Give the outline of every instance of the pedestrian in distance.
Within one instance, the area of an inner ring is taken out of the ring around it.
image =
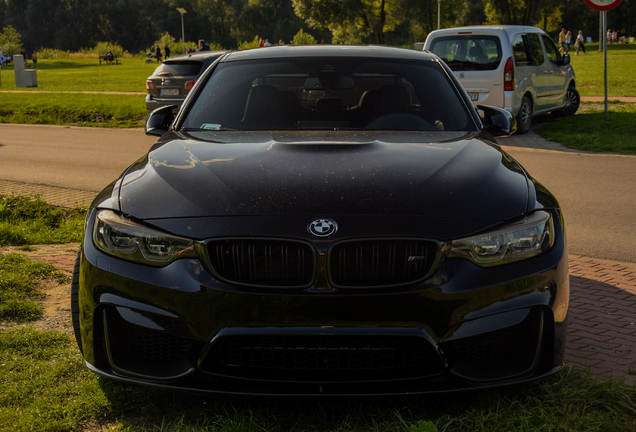
[[[567,31],[567,33],[565,37],[565,43],[566,47],[565,49],[565,53],[568,53],[571,46],[571,41],[572,35],[571,31]]]
[[[558,38],[558,42],[561,47],[561,52],[563,53],[565,50],[566,30],[565,28],[562,28],[561,32],[559,34]]]
[[[584,54],[586,54],[585,47],[585,38],[584,38],[582,30],[579,30],[576,40],[575,45],[575,55],[579,55],[579,50],[582,50]]]
[[[171,51],[167,44],[164,47],[164,51],[165,57],[163,57],[167,60],[170,56],[171,55]]]
[[[159,46],[157,45],[155,49],[156,61],[158,63],[160,63],[162,58],[161,50]]]

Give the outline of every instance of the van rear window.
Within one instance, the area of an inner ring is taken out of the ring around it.
[[[169,61],[164,63],[155,70],[154,75],[158,75],[162,73],[167,74],[173,76],[195,76],[199,74],[201,70],[203,63],[196,61],[179,61],[171,62]]]
[[[432,42],[430,50],[445,61],[452,71],[493,70],[497,69],[501,61],[502,55],[502,50],[499,38],[495,36],[469,34],[471,35],[454,35],[435,38]]]

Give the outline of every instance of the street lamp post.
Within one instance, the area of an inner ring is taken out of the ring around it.
[[[185,46],[184,27],[184,19],[183,15],[187,13],[187,11],[183,8],[177,8],[177,9],[181,16],[182,32],[182,39],[183,49],[183,53],[185,53]]]
[[[441,27],[441,0],[438,0],[438,23],[437,21],[438,31]]]

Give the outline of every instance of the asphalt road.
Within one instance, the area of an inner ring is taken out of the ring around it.
[[[601,155],[539,150],[529,148],[505,147],[534,177],[550,189],[558,198],[564,210],[567,227],[570,253],[597,258],[636,263],[636,160],[636,156]],[[14,125],[1,124],[0,129],[0,180],[49,185],[97,192],[113,180],[132,162],[142,156],[155,141],[153,137],[146,136],[141,129],[109,129]]]

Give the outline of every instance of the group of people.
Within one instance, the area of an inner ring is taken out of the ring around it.
[[[560,45],[559,51],[563,54],[568,53],[571,47],[572,39],[572,32],[562,28],[562,30],[559,34],[559,38],[558,41]],[[578,34],[575,40],[575,55],[579,55],[579,51],[582,50],[584,54],[587,54],[585,50],[585,39],[582,30],[579,30]]]
[[[619,41],[618,33],[617,30],[612,30],[608,29],[607,34],[607,44],[618,43]]]
[[[259,47],[267,47],[272,46],[268,39],[264,39],[259,41]],[[281,39],[280,41],[279,39],[278,45],[285,45],[284,41]]]
[[[155,48],[155,52],[156,62],[159,63],[162,61],[162,57],[163,59],[167,59],[171,56],[171,52],[170,48],[166,45],[164,47],[164,52],[165,56],[166,57],[162,56],[161,48],[157,45]]]

